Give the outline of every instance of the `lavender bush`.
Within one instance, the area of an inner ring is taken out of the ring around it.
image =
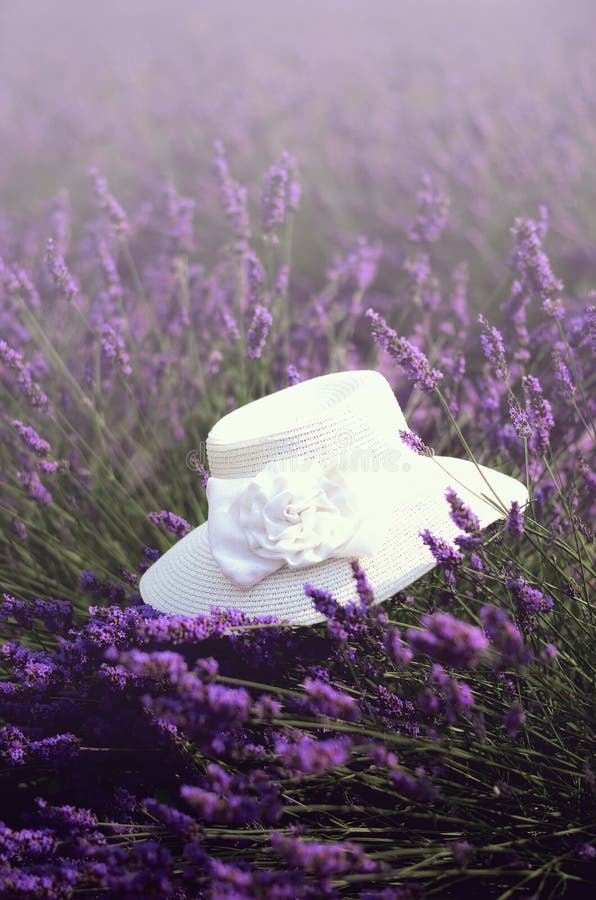
[[[0,898],[365,898],[590,896],[596,885],[593,554],[596,310],[594,244],[594,62],[585,22],[594,18],[588,4],[487,4],[481,15],[465,0],[420,12],[417,4],[381,4],[373,17],[355,2],[320,6],[285,12],[271,6],[258,26],[238,5],[172,3],[170,19],[154,4],[78,9],[64,0],[31,24],[26,7],[0,11],[4,20],[0,108],[10,123],[2,162],[7,199],[0,210],[0,389],[2,396],[0,667]],[[376,605],[364,571],[354,563],[354,601],[345,608],[312,583],[304,593],[328,621],[307,630],[221,608],[204,617],[163,616],[140,600],[139,574],[206,516],[204,436],[225,411],[291,383],[347,367],[375,367],[389,378],[412,429],[400,437],[419,452],[467,456],[525,480],[531,503],[485,531],[453,490],[444,498],[460,534],[452,547],[427,530],[419,536],[436,558],[436,570],[382,606]]]

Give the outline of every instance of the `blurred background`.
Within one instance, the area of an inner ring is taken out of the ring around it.
[[[215,189],[211,168],[213,139],[224,140],[234,177],[248,185],[254,203],[267,166],[286,148],[298,157],[303,180],[303,205],[297,224],[298,264],[322,272],[324,244],[365,231],[370,240],[405,227],[412,219],[420,174],[430,171],[451,196],[451,224],[441,248],[446,258],[468,258],[472,269],[500,278],[514,216],[538,214],[538,205],[548,204],[560,274],[594,275],[593,209],[596,203],[596,63],[593,52],[596,6],[589,0],[481,0],[416,0],[310,0],[306,2],[151,0],[1,2],[0,6],[0,120],[2,124],[0,171],[0,252],[8,246],[20,221],[24,230],[64,187],[69,190],[74,222],[93,205],[87,171],[97,164],[126,208],[147,197],[167,178],[194,200],[197,241],[207,255],[221,240],[222,216],[214,216]]]

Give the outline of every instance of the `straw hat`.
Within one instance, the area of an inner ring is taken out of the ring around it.
[[[457,458],[419,455],[404,444],[398,432],[408,427],[388,381],[379,373],[367,370],[342,372],[310,379],[248,404],[223,417],[210,432],[206,445],[211,474],[208,483],[209,520],[185,536],[147,570],[139,582],[142,599],[163,612],[188,615],[208,614],[212,606],[240,609],[251,616],[272,615],[302,626],[323,620],[303,591],[306,582],[328,591],[343,605],[355,598],[351,559],[358,558],[380,603],[434,568],[435,560],[419,534],[425,530],[451,543],[460,530],[452,520],[445,493],[450,486],[478,517],[482,528],[504,516],[514,500],[521,506],[527,502],[527,491],[521,482],[497,471]]]

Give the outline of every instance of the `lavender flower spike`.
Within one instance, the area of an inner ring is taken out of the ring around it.
[[[524,392],[526,399],[527,411],[532,429],[532,436],[529,442],[530,447],[539,455],[543,455],[548,448],[550,441],[550,433],[554,425],[551,403],[544,397],[540,381],[535,376],[525,375],[522,380]]]
[[[408,378],[413,381],[415,385],[425,391],[433,390],[443,376],[441,372],[431,367],[427,358],[420,350],[404,338],[398,336],[396,332],[388,326],[385,320],[370,307],[366,312],[366,316],[370,319],[373,336],[381,348],[389,353],[403,370]]]
[[[264,232],[270,232],[284,223],[287,208],[289,204],[289,184],[290,180],[288,168],[289,154],[283,153],[278,162],[271,166],[266,175],[265,182],[261,198],[261,225]]]
[[[132,369],[130,365],[130,358],[124,340],[114,327],[108,323],[104,323],[102,330],[101,345],[104,357],[114,364],[115,368],[119,370],[124,376],[128,376],[132,373]]]
[[[508,512],[505,525],[507,532],[514,535],[520,535],[524,533],[524,517],[520,507],[517,501],[512,501],[511,506]]]
[[[30,364],[24,362],[22,354],[9,345],[5,340],[0,339],[0,360],[14,375],[17,384],[31,406],[44,412],[49,412],[49,402],[48,398],[39,385],[32,377]]]
[[[56,287],[68,301],[72,302],[76,297],[78,293],[78,286],[74,278],[69,271],[62,256],[57,252],[53,239],[48,239],[46,247],[46,260],[50,274]]]
[[[46,440],[42,439],[34,428],[26,425],[18,419],[12,420],[12,425],[25,445],[37,456],[42,458],[46,456],[50,450],[50,445]]]
[[[460,668],[475,668],[478,664],[481,652],[488,646],[488,641],[479,628],[457,619],[446,613],[439,613],[432,615],[426,615],[422,617],[423,630],[408,629],[406,635],[409,646],[414,653],[426,654],[436,661],[448,666],[456,666]]]
[[[417,196],[417,203],[418,211],[417,220],[408,233],[408,238],[413,241],[420,241],[428,243],[435,242],[441,235],[447,225],[449,213],[449,200],[448,196],[435,187],[429,174],[425,174],[422,179],[422,184]]]
[[[479,531],[480,523],[477,515],[470,510],[458,496],[456,492],[453,488],[448,488],[445,495],[450,508],[450,515],[454,523],[463,531],[467,533],[473,533]]]
[[[157,525],[163,525],[166,529],[180,538],[188,534],[191,529],[190,524],[183,518],[167,510],[163,510],[159,512],[150,512],[148,515],[151,522]]]
[[[513,263],[527,292],[541,303],[544,311],[551,317],[561,319],[563,314],[559,295],[563,289],[563,283],[554,276],[547,256],[542,247],[542,241],[546,228],[546,221],[537,222],[529,219],[517,218],[512,231],[515,241],[513,256]]]
[[[490,325],[484,316],[481,313],[478,320],[482,328],[481,343],[484,354],[490,363],[494,366],[497,376],[507,382],[509,379],[509,371],[505,356],[505,349],[502,335],[496,327]]]
[[[270,328],[272,324],[272,317],[269,311],[261,305],[257,305],[255,308],[253,319],[247,335],[247,356],[252,359],[256,359],[260,358],[266,343]]]
[[[93,182],[95,195],[97,199],[99,207],[106,213],[115,234],[120,237],[126,237],[130,231],[130,227],[125,212],[116,199],[109,191],[107,181],[96,168],[92,168],[89,173]]]

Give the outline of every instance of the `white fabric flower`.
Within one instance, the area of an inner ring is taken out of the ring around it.
[[[224,479],[211,476],[207,484],[207,495],[209,504],[208,533],[211,552],[224,574],[238,587],[249,588],[285,565],[295,568],[316,564],[331,558],[353,558],[376,553],[386,536],[393,513],[394,500],[382,472],[343,472],[336,465],[325,467],[318,461],[293,458],[282,462],[270,462],[256,477]]]
[[[276,463],[269,464],[247,487],[237,501],[237,517],[251,550],[262,558],[283,561],[293,568],[317,563],[332,556],[354,535],[361,524],[356,502],[342,472],[335,468],[325,472],[317,461],[304,461],[305,471],[285,471]]]

